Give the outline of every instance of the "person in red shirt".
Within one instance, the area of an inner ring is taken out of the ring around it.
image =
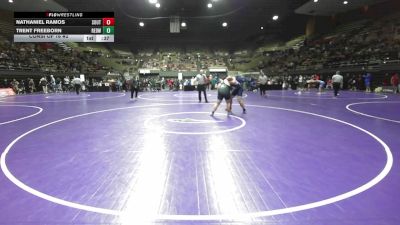
[[[399,80],[399,75],[396,73],[394,73],[391,78],[391,84],[393,87],[394,94],[395,93],[399,93],[400,89]]]

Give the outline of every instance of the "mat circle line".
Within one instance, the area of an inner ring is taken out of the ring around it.
[[[196,93],[192,93],[190,94],[183,95],[181,94],[174,94],[173,97],[180,98],[187,98],[191,97],[189,98],[194,98],[198,97],[198,94]],[[211,97],[214,95],[207,93],[207,97]],[[202,97],[204,96],[203,94]]]
[[[88,94],[83,95],[85,94],[76,95],[78,94],[70,95],[63,95],[57,94],[55,95],[51,95],[44,97],[47,99],[57,99],[57,97],[67,97],[68,100],[68,97],[74,97],[72,96],[77,97],[75,96],[84,97],[89,97],[92,95]]]
[[[398,123],[400,124],[400,121],[398,120],[394,120],[382,117],[375,116],[365,113],[363,113],[353,109],[351,109],[351,106],[355,105],[370,104],[387,104],[396,103],[400,103],[400,101],[392,101],[390,102],[361,102],[353,103],[346,105],[346,109],[356,114],[361,115],[363,116],[372,118],[382,120],[391,122]]]
[[[333,121],[352,127],[368,135],[377,141],[383,148],[386,155],[386,164],[379,174],[366,183],[350,191],[322,200],[290,207],[271,210],[248,213],[225,214],[217,215],[169,215],[161,214],[155,215],[151,218],[147,218],[150,221],[167,220],[172,221],[251,221],[255,218],[286,214],[320,207],[344,200],[366,191],[374,186],[384,179],[389,173],[393,165],[393,156],[391,151],[387,144],[374,134],[362,128],[350,123],[331,117],[309,112],[286,108],[257,105],[246,105],[249,107],[274,109],[314,116],[327,119]],[[103,110],[81,114],[60,119],[40,126],[30,130],[19,136],[10,143],[7,146],[1,155],[1,169],[7,178],[17,186],[22,189],[36,196],[51,202],[73,208],[102,214],[120,216],[124,216],[124,212],[122,211],[96,207],[68,201],[46,194],[30,187],[15,177],[9,170],[6,163],[7,155],[15,144],[24,137],[42,128],[64,121],[89,115],[120,110],[136,108],[144,108],[162,106],[173,106],[177,104],[156,104],[149,105],[125,107]],[[197,104],[195,103],[181,103],[187,105]]]
[[[0,122],[0,125],[8,124],[11,123],[26,119],[37,115],[41,113],[43,110],[43,108],[35,106],[23,105],[0,105],[0,107],[20,107],[35,108],[40,110],[35,113],[24,117],[23,117],[16,119],[4,122]]]
[[[305,99],[309,99],[328,100],[372,100],[387,99],[388,97],[387,95],[377,94],[379,97],[368,97],[364,98],[358,97],[348,97],[344,98],[340,97],[341,96],[335,98],[332,92],[332,97],[327,97],[326,94],[319,96],[317,96],[317,95],[313,97],[311,96],[304,96],[297,94],[295,94],[297,92],[292,92],[297,96],[291,96],[279,95],[269,94],[272,92],[267,92],[266,95],[267,97],[271,96],[271,97],[290,98]]]
[[[161,131],[157,129],[157,131],[159,131],[165,133],[183,135],[200,135],[217,134],[229,132],[241,129],[242,128],[246,125],[246,121],[243,119],[239,117],[234,115],[230,115],[230,117],[234,118],[240,121],[241,123],[240,125],[229,129],[205,132],[185,132],[162,130]],[[211,113],[207,112],[181,112],[177,113],[171,113],[154,116],[151,117],[145,120],[144,123],[145,127],[150,128],[152,127],[148,125],[150,120],[157,118],[158,118],[171,115],[188,114],[205,114],[209,115]],[[219,115],[226,116],[226,114],[218,113],[213,114],[215,115]]]

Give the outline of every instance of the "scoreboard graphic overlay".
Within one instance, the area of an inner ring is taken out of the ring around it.
[[[14,12],[14,42],[114,42],[114,29],[115,25],[114,12]]]

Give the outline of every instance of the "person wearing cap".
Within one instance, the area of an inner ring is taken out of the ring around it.
[[[332,76],[332,81],[334,92],[334,96],[337,97],[339,90],[339,89],[343,87],[343,77],[344,76],[340,75],[340,71],[336,71],[336,74]]]

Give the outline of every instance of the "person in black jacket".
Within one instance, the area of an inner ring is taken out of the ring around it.
[[[135,76],[137,77],[132,78],[130,84],[131,95],[131,99],[133,99],[133,95],[135,92],[135,99],[137,98],[139,90],[140,85],[139,76]]]

